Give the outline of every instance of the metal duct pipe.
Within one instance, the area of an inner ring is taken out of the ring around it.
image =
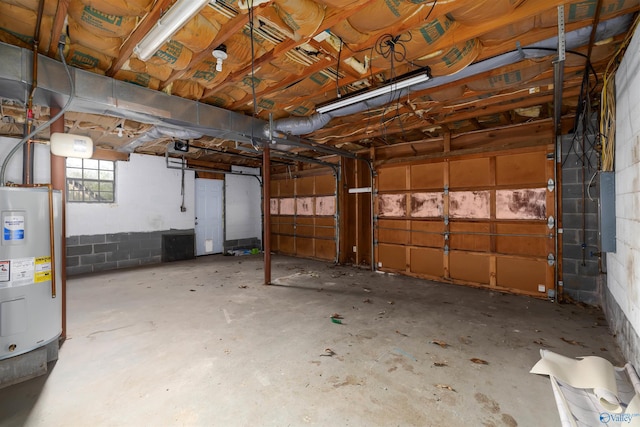
[[[558,38],[554,37],[526,47],[472,64],[456,74],[432,78],[426,82],[409,87],[395,92],[392,97],[388,94],[338,109],[325,114],[317,113],[311,116],[302,118],[288,118],[274,121],[272,131],[295,135],[302,135],[311,133],[325,126],[333,118],[354,114],[387,104],[411,93],[458,81],[500,67],[512,64],[525,59],[532,59],[544,57],[549,55],[549,49],[557,50]],[[633,13],[601,22],[597,27],[595,40],[603,40],[625,32],[633,22]],[[592,27],[588,26],[566,34],[566,47],[571,50],[588,44],[591,38]],[[269,129],[266,125],[263,130],[264,135],[269,135]]]
[[[147,142],[153,141],[157,139],[170,138],[175,138],[183,140],[188,140],[201,138],[203,134],[187,129],[179,129],[160,126],[154,126],[142,135],[122,147],[122,151],[133,153],[137,147]]]

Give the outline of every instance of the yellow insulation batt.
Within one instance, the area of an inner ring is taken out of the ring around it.
[[[32,47],[34,33],[37,17],[37,13],[32,10],[9,4],[4,3],[0,3],[0,29],[21,40],[30,47]],[[52,16],[43,15],[41,25],[39,45],[39,51],[44,52],[48,51],[51,39],[51,35],[53,20]]]
[[[175,70],[184,70],[190,63],[193,55],[190,50],[180,43],[174,40],[170,40],[161,47],[147,62],[157,65],[166,65]]]
[[[287,96],[290,102],[291,101],[298,97],[304,97],[317,92],[332,85],[335,86],[335,81],[327,74],[323,72],[317,72],[297,83],[294,85],[287,88]]]
[[[511,40],[533,30],[536,26],[536,22],[535,18],[531,17],[505,26],[481,35],[479,38],[483,45],[484,46],[494,46]]]
[[[210,59],[206,59],[200,62],[189,70],[185,76],[186,79],[192,79],[208,89],[213,88],[224,81],[230,73],[229,67],[223,67],[222,72],[216,72],[216,60],[212,58]]]
[[[3,3],[6,3],[35,11],[37,11],[39,6],[40,0],[3,0]],[[46,15],[54,16],[57,10],[59,0],[45,0],[43,13]]]
[[[140,73],[146,73],[155,78],[161,81],[165,81],[170,77],[174,70],[166,65],[157,65],[149,63],[146,63],[136,58],[131,58],[123,67],[123,69],[128,69]]]
[[[460,43],[446,49],[437,56],[429,55],[425,57],[416,59],[412,62],[421,66],[429,66],[433,76],[440,76],[453,74],[463,69],[473,62],[480,54],[482,46],[478,39],[473,39]]]
[[[67,62],[71,65],[86,70],[94,69],[107,70],[111,65],[113,58],[91,49],[83,45],[76,43],[71,43],[68,53],[66,55]]]
[[[220,30],[221,25],[215,21],[213,23],[200,15],[196,15],[181,29],[173,36],[173,39],[178,41],[194,52],[199,52],[208,48]]]
[[[141,16],[150,10],[153,0],[81,0],[86,5],[111,15],[126,16]]]
[[[257,77],[252,77],[248,75],[234,85],[247,93],[252,93],[252,85],[257,93],[268,88],[269,85],[268,82]]]
[[[299,75],[303,73],[306,67],[298,61],[294,59],[293,55],[288,53],[277,58],[270,62],[270,64],[288,73],[295,75]]]
[[[429,1],[411,0],[375,0],[372,4],[368,5],[364,10],[348,18],[351,25],[358,31],[365,33],[377,31],[403,21],[409,18],[421,9],[425,3],[429,3]]]
[[[188,80],[178,80],[173,82],[171,90],[172,95],[174,95],[193,100],[199,100],[202,96],[204,92],[204,88],[196,82]]]
[[[565,21],[567,24],[586,20],[592,20],[595,15],[597,4],[597,0],[585,0],[581,1],[577,1],[565,6]],[[639,5],[639,0],[603,0],[600,19],[605,21],[611,15],[619,12]],[[553,27],[557,26],[557,9],[552,9],[540,14],[540,27]]]
[[[160,86],[160,81],[152,77],[145,73],[138,73],[133,71],[125,70],[120,70],[114,74],[114,78],[126,82],[134,84],[151,89],[158,90]]]
[[[323,20],[325,15],[325,8],[312,0],[276,0],[273,5],[281,19],[288,25],[297,37],[307,37],[313,35],[319,27]]]
[[[552,68],[552,63],[550,58],[545,60],[526,60],[494,70],[489,77],[468,82],[467,87],[473,91],[480,92],[505,89],[523,84],[533,79],[542,73]]]
[[[97,35],[107,37],[126,37],[132,32],[136,25],[138,16],[129,16],[111,15],[90,6],[85,6],[81,0],[70,0],[68,11],[69,15],[77,22],[89,31]]]
[[[231,105],[234,101],[230,96],[223,94],[216,94],[205,98],[201,99],[202,102],[219,107],[227,107]]]
[[[431,20],[420,27],[410,31],[411,36],[411,40],[403,43],[407,53],[407,58],[413,59],[431,54],[446,43],[452,39],[446,36],[452,34],[454,30],[458,27],[457,23],[445,15],[443,15]]]
[[[242,32],[232,35],[225,43],[229,54],[227,59],[223,62],[226,66],[243,66],[250,63],[251,59],[251,40],[248,29],[243,28]],[[254,32],[254,54],[256,59],[263,55],[268,51],[273,49],[273,44]]]
[[[342,21],[330,28],[330,32],[335,35],[339,37],[344,43],[351,44],[357,44],[365,42],[369,38],[369,34],[362,33],[357,30],[350,24],[348,20],[342,20]]]
[[[122,38],[116,37],[108,37],[96,35],[89,31],[78,23],[72,18],[72,17],[68,17],[68,31],[71,42],[81,44],[100,53],[113,57],[117,57],[123,41]]]
[[[464,2],[457,2],[461,5],[450,13],[454,20],[463,24],[470,25],[481,24],[489,20],[494,20],[509,14],[522,4],[525,0],[468,0]],[[526,0],[528,1],[538,1],[536,0]]]
[[[255,70],[255,76],[267,82],[274,83],[282,81],[290,77],[290,74],[283,70],[273,65],[273,64],[268,63],[261,66]]]
[[[294,116],[307,116],[315,111],[315,104],[309,101],[304,101],[302,102],[298,102],[284,108],[288,113]]]

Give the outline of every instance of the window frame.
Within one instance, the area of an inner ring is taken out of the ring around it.
[[[72,203],[109,204],[115,203],[116,199],[116,161],[111,160],[93,159],[65,158],[65,191],[66,201]],[[74,185],[78,182],[81,187],[95,194],[98,197],[93,198],[87,194],[87,191],[77,190],[75,191],[70,188]],[[79,176],[70,176],[70,171],[79,171]],[[101,177],[104,173],[111,173],[111,179]],[[110,185],[110,190],[106,189],[102,191],[102,187],[105,183]],[[111,194],[111,199],[102,199],[103,194]],[[98,185],[96,190],[89,188],[89,184],[94,187]],[[82,199],[78,201],[77,194],[82,195]],[[96,162],[94,167],[90,164],[86,164],[90,162]],[[92,175],[96,175],[95,179]]]

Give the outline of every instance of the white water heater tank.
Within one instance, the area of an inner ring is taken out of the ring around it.
[[[1,223],[0,250],[0,360],[23,354],[48,344],[60,337],[62,324],[61,271],[60,265],[62,232],[61,221],[61,195],[59,191],[53,191],[54,255],[50,249],[50,212],[49,189],[45,187],[35,188],[0,187],[0,219]],[[52,286],[52,274],[55,270],[55,287]]]

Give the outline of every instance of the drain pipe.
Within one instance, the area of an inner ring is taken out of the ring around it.
[[[34,117],[33,110],[33,99],[37,88],[38,72],[38,52],[41,24],[44,8],[44,4],[45,0],[40,0],[38,7],[35,31],[34,33],[32,51],[33,49],[32,64],[32,81],[31,88],[27,102],[26,113],[26,124],[25,135],[29,135],[32,129]],[[23,184],[32,184],[34,168],[33,143],[30,137],[23,146]]]

